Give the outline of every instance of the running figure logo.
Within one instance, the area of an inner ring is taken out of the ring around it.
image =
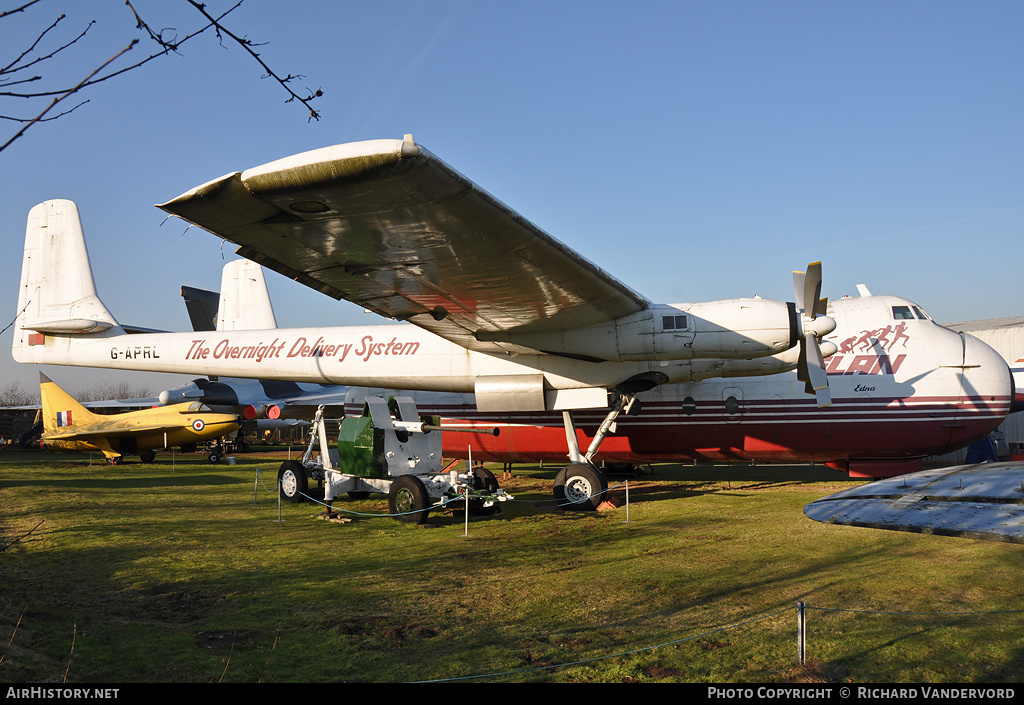
[[[844,354],[855,352],[866,352],[871,350],[888,352],[892,350],[893,346],[899,343],[906,349],[906,342],[910,340],[910,336],[906,332],[908,327],[905,322],[901,322],[895,326],[890,325],[879,329],[862,331],[860,335],[854,335],[842,342],[839,346],[838,352]]]
[[[886,374],[895,374],[907,356],[904,351],[891,357],[894,350],[906,350],[910,337],[907,332],[908,326],[904,321],[894,325],[889,325],[883,328],[862,331],[858,334],[849,337],[839,344],[837,352],[828,359],[827,374],[838,375],[869,374],[873,375]]]

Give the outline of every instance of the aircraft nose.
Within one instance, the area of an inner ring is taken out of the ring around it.
[[[991,413],[1006,416],[1014,400],[1014,382],[1007,362],[997,351],[979,339],[965,333],[964,338],[964,357],[963,392],[966,397],[975,401]]]

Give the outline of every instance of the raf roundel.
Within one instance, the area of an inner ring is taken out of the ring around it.
[[[194,432],[200,432],[204,429],[205,425],[204,421],[201,419],[197,419],[193,421],[191,426]]]

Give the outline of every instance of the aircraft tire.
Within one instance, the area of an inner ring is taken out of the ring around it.
[[[298,461],[288,460],[281,465],[278,476],[279,491],[282,498],[292,502],[300,502],[304,500],[304,496],[308,491],[308,480],[304,467]]]
[[[420,479],[411,475],[402,475],[395,479],[389,490],[389,506],[391,514],[397,519],[405,522],[426,523],[429,511],[429,497],[425,487]]]
[[[574,463],[563,468],[555,478],[554,494],[560,508],[569,510],[586,511],[594,511],[604,499],[604,494],[607,489],[607,482],[604,474],[587,464],[581,463]]]
[[[638,475],[643,474],[643,469],[635,463],[629,462],[611,462],[604,465],[605,472],[617,475]]]
[[[156,456],[156,452],[151,450],[141,454],[139,459],[144,463],[150,463],[154,462]]]

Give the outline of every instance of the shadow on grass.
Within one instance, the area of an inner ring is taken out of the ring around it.
[[[70,479],[50,479],[34,476],[18,480],[14,480],[7,478],[0,480],[0,488],[8,487],[12,488],[25,487],[63,489],[95,489],[102,488],[114,490],[121,490],[163,488],[229,485],[247,481],[240,478],[224,475],[200,474],[202,475],[176,475],[115,478],[93,476]]]
[[[284,522],[276,523],[277,493],[261,493],[258,506],[252,504],[251,482],[261,458],[219,473],[198,462],[173,474],[167,466],[110,468],[86,477],[78,467],[40,470],[0,482],[10,508],[25,518],[57,504],[71,487],[88,503],[92,491],[133,490],[103,506],[57,514],[34,543],[7,555],[9,569],[0,564],[0,583],[15,619],[26,604],[25,623],[41,652],[61,668],[66,664],[68,643],[76,625],[81,635],[71,673],[80,680],[209,680],[220,675],[230,654],[232,678],[254,682],[269,668],[274,681],[366,678],[379,681],[422,678],[444,663],[475,670],[492,667],[465,655],[500,649],[494,664],[513,664],[531,639],[545,658],[571,660],[579,653],[555,647],[577,633],[584,647],[613,652],[666,639],[686,637],[794,606],[795,600],[835,595],[864,605],[908,584],[923,584],[927,600],[954,583],[952,576],[928,590],[929,574],[916,572],[942,551],[914,537],[874,539],[874,535],[818,527],[805,532],[803,516],[788,516],[799,501],[779,499],[805,482],[842,482],[842,475],[825,469],[807,480],[808,468],[773,468],[752,477],[748,466],[731,479],[742,487],[728,489],[730,469],[663,468],[630,486],[631,501],[695,499],[718,494],[723,499],[652,510],[640,523],[625,525],[623,512],[575,512],[555,508],[546,468],[522,495],[527,503],[502,505],[502,514],[470,518],[471,540],[462,539],[463,515],[432,514],[426,530],[382,515],[338,526],[311,520],[321,504],[284,505]],[[342,500],[334,507],[364,511],[388,506],[383,495],[371,500]],[[791,632],[796,619],[789,612],[773,619],[772,633]],[[157,487],[190,487],[189,497],[145,491]],[[860,643],[842,663],[880,650]],[[22,681],[50,676],[30,667],[16,673]],[[1019,679],[1010,667],[1021,659],[1016,650],[1000,672]],[[759,520],[788,522],[759,533]],[[712,658],[745,660],[723,648]],[[343,664],[328,672],[310,664]],[[279,633],[282,647],[269,653]]]

